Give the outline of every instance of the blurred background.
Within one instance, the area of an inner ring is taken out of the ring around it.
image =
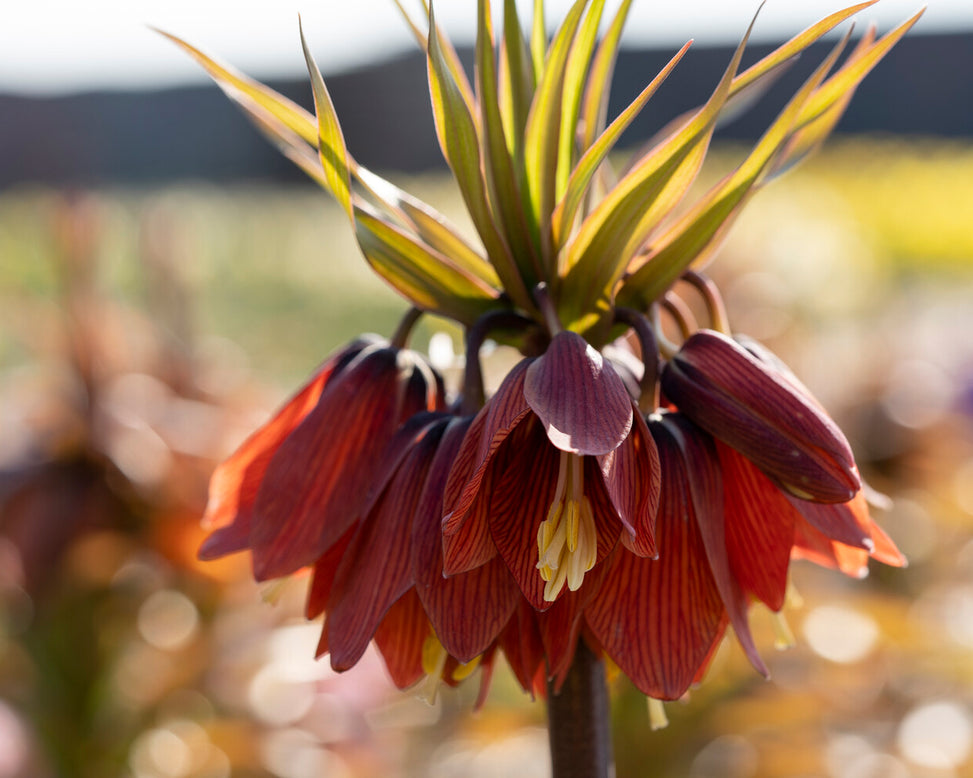
[[[527,699],[502,667],[484,709],[473,714],[474,686],[443,692],[434,707],[393,688],[374,654],[341,677],[313,657],[320,626],[301,619],[305,580],[270,589],[253,584],[245,555],[205,564],[195,561],[209,472],[337,346],[363,330],[389,334],[406,306],[364,267],[341,213],[275,153],[183,55],[144,26],[162,25],[310,106],[294,19],[296,9],[326,75],[352,154],[461,222],[463,212],[435,146],[422,63],[391,3],[319,4],[310,9],[232,3],[113,3],[102,0],[74,8],[48,1],[12,11],[0,30],[0,778],[201,778],[538,775],[549,771],[543,705]],[[763,340],[787,361],[847,431],[867,480],[895,501],[878,519],[911,560],[908,570],[874,568],[863,582],[796,562],[789,620],[796,646],[778,653],[771,614],[757,609],[752,618],[774,680],[756,677],[732,640],[722,647],[705,682],[685,700],[667,705],[671,727],[650,733],[644,698],[616,677],[613,715],[619,776],[895,778],[973,776],[973,192],[973,14],[966,3],[937,0],[916,28],[865,81],[825,151],[756,196],[711,269],[726,296],[734,329]],[[635,95],[687,36],[697,43],[625,140],[634,148],[674,115],[705,100],[753,10],[750,3],[684,2],[678,10],[637,2],[612,92],[615,112]],[[748,114],[723,128],[699,188],[738,161],[822,52],[816,48],[796,63]],[[839,4],[810,2],[767,5],[745,65]],[[442,3],[444,25],[460,45],[471,41],[470,4]],[[425,348],[433,334],[445,364],[458,334],[442,322],[422,326],[415,345]],[[915,9],[892,0],[868,11],[884,32]],[[551,2],[549,20],[566,4]]]

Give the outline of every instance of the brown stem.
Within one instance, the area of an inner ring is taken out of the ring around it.
[[[573,662],[559,691],[555,691],[554,682],[548,681],[548,706],[549,736],[554,778],[607,778],[614,774],[611,742],[609,700],[603,663],[588,647],[583,640],[579,640]]]
[[[491,331],[502,329],[525,329],[534,323],[530,320],[511,311],[490,311],[479,318],[466,333],[466,363],[460,409],[462,415],[474,415],[485,403],[485,398],[479,352],[484,341]]]
[[[683,275],[683,280],[691,285],[698,291],[706,306],[712,328],[727,335],[731,334],[726,308],[718,289],[711,279],[696,271],[690,270]]]
[[[424,312],[420,309],[412,307],[407,312],[400,321],[395,332],[390,340],[390,344],[395,347],[401,349],[405,348],[411,334],[413,328]]]
[[[647,413],[654,412],[658,405],[658,379],[660,371],[659,358],[659,347],[655,332],[647,317],[633,309],[621,307],[615,309],[615,320],[631,327],[639,340],[644,371],[640,384],[641,396],[639,402],[640,408]]]

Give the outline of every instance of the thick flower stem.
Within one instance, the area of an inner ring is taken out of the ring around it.
[[[603,663],[587,646],[583,640],[579,640],[573,663],[559,692],[555,692],[553,683],[548,682],[548,704],[549,738],[553,768],[553,778],[607,778],[614,775],[610,726],[609,700]]]

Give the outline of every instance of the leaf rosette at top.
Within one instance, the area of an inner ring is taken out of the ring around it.
[[[314,102],[314,114],[176,38],[164,33],[195,58],[283,153],[333,195],[350,220],[364,256],[376,272],[413,305],[469,326],[488,310],[514,307],[541,322],[531,289],[545,282],[563,327],[583,335],[597,349],[608,340],[614,305],[644,308],[659,298],[687,268],[710,257],[743,205],[764,184],[818,147],[836,124],[859,82],[919,18],[920,12],[877,41],[871,29],[834,73],[841,43],[791,99],[739,167],[687,208],[684,202],[720,121],[747,103],[793,59],[840,24],[876,1],[855,4],[814,24],[748,68],[740,70],[749,30],[707,103],[669,123],[659,143],[637,154],[617,181],[607,159],[619,139],[686,53],[688,43],[611,123],[607,116],[608,90],[631,0],[621,2],[599,43],[604,0],[575,0],[548,44],[542,0],[535,0],[533,22],[526,40],[513,0],[504,0],[501,31],[495,35],[491,0],[479,0],[474,79],[471,83],[453,46],[436,24],[433,3],[426,4],[426,25],[413,20],[395,0],[425,53],[433,117],[441,149],[452,171],[478,237],[478,245],[469,241],[438,212],[357,163],[348,150],[327,87],[302,36]]]

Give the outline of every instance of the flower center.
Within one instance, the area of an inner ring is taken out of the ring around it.
[[[580,589],[585,573],[593,567],[597,559],[597,533],[590,502],[584,494],[583,457],[562,451],[560,455],[559,472],[555,495],[545,520],[540,524],[537,537],[538,549],[538,561],[536,566],[545,582],[544,601],[554,602],[566,583],[570,591]]]

